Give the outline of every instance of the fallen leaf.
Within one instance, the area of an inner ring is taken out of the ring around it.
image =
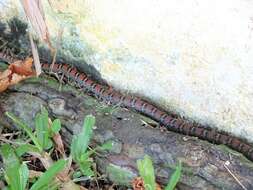
[[[64,158],[66,157],[65,152],[64,146],[61,136],[59,132],[55,132],[52,137],[55,144],[56,150],[60,152],[61,156]],[[49,128],[52,128],[53,123],[52,122],[50,118],[48,122],[49,124]],[[56,121],[55,119],[54,123]]]
[[[76,184],[72,181],[71,180],[63,184],[62,185],[61,189],[64,190],[71,190],[69,189],[74,190],[89,190],[87,188],[80,186]]]
[[[13,71],[12,72],[17,74],[20,75],[30,76],[35,74],[32,68],[33,63],[33,59],[32,58],[28,58],[24,61],[20,60],[13,62],[15,63],[10,64],[9,69]]]
[[[67,163],[65,167],[62,171],[57,174],[57,176],[61,181],[65,181],[66,182],[71,180],[70,177],[70,172],[72,163],[72,159],[73,158],[69,157]]]
[[[32,68],[33,60],[30,58],[29,58],[24,61],[15,61],[15,62],[10,64],[8,68],[8,69],[4,70],[6,71],[0,72],[0,92],[2,92],[6,90],[10,85],[13,85],[19,83],[20,81],[32,76],[34,76],[34,72]]]
[[[56,148],[60,153],[60,154],[64,156],[65,154],[65,152],[63,142],[60,134],[58,133],[56,133],[53,137],[53,141],[55,142]]]
[[[140,177],[137,177],[133,179],[132,184],[133,190],[148,190],[148,188],[145,188],[144,180]],[[160,185],[156,183],[156,187],[155,190],[161,190],[161,189]]]
[[[0,71],[0,80],[7,78],[11,75],[12,71],[8,69],[7,69],[1,73]]]
[[[29,170],[29,178],[31,179],[36,177],[36,178],[40,177],[43,173],[43,172],[33,170]]]
[[[156,190],[161,190],[161,186],[160,185],[156,183]]]
[[[137,177],[133,179],[135,180],[132,181],[132,186],[134,190],[145,190],[145,186],[144,181],[141,177]]]
[[[10,82],[10,85],[13,85],[18,83],[23,80],[27,78],[27,77],[23,75],[19,75],[15,73],[13,73],[12,76],[12,78]]]
[[[6,78],[1,80],[0,81],[0,92],[1,92],[5,91],[8,87],[10,85],[9,80],[10,79]]]

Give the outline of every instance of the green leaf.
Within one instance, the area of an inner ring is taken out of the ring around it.
[[[58,133],[60,131],[61,127],[61,123],[59,119],[55,119],[52,124],[52,128],[51,129],[53,133]]]
[[[90,177],[94,176],[94,171],[92,169],[92,163],[94,162],[87,160],[83,161],[78,163],[78,164],[83,175],[86,176]]]
[[[39,153],[39,151],[37,147],[33,145],[29,144],[24,144],[20,145],[18,148],[17,147],[15,151],[18,156],[19,157],[20,157],[24,154],[30,152],[35,152]]]
[[[29,171],[26,164],[25,163],[21,164],[20,161],[15,153],[14,149],[8,144],[5,144],[0,147],[0,151],[3,159],[5,171],[5,176],[6,180],[9,185],[10,190],[25,190],[25,186],[26,187],[29,174]]]
[[[49,137],[47,145],[44,149],[48,150],[53,147],[53,142]]]
[[[22,185],[21,186],[24,190],[26,186],[28,181],[29,175],[29,170],[26,164],[24,162],[19,169],[19,175],[21,180],[20,180]]]
[[[113,141],[110,140],[108,141],[101,146],[97,148],[100,150],[111,150],[113,146]]]
[[[165,189],[166,190],[174,190],[176,186],[176,185],[178,182],[180,178],[182,169],[182,165],[180,161],[175,170],[175,171],[170,178],[169,182]]]
[[[82,162],[87,160],[92,154],[96,153],[96,151],[101,150],[110,150],[112,147],[113,141],[109,140],[109,141],[105,143],[101,146],[99,146],[93,149],[87,151],[80,156],[78,162]]]
[[[6,115],[20,128],[26,132],[31,139],[35,145],[39,150],[41,153],[43,150],[43,149],[39,142],[33,133],[31,129],[32,128],[30,128],[25,124],[21,121],[14,115],[12,113],[6,112]]]
[[[0,152],[4,162],[5,167],[6,166],[10,166],[11,168],[11,166],[16,167],[20,165],[20,161],[16,154],[15,153],[14,149],[8,144],[3,144],[0,148]]]
[[[58,173],[62,170],[63,170],[66,163],[66,161],[64,160],[59,160],[53,164],[37,181],[33,184],[30,190],[36,190],[47,189],[53,184],[50,184],[54,179],[57,174]]]
[[[72,176],[73,179],[80,178],[83,174],[79,171],[74,171],[73,175]]]
[[[36,136],[39,142],[43,149],[46,149],[48,147],[49,135],[48,118],[48,113],[46,109],[42,107],[41,112],[42,113],[38,113],[35,118],[35,124]]]
[[[155,190],[155,179],[154,170],[151,158],[147,155],[145,155],[143,160],[137,160],[137,165],[139,172],[140,176],[143,178],[145,185],[145,189],[150,190]]]
[[[86,116],[86,117],[84,121],[83,128],[82,132],[79,134],[74,136],[72,140],[71,147],[71,154],[73,158],[74,161],[78,162],[83,154],[85,154],[86,151],[92,135],[93,134],[93,130],[92,127],[94,126],[95,122],[95,117],[91,115]]]
[[[95,150],[93,149],[88,151],[87,151],[81,155],[80,156],[78,159],[78,162],[84,162],[89,159],[90,156],[94,153],[95,153]]]

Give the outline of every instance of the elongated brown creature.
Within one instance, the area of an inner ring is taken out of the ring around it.
[[[241,153],[245,156],[250,160],[253,161],[253,147],[242,140],[224,133],[205,128],[204,126],[195,125],[180,118],[174,117],[163,110],[152,104],[140,98],[128,95],[125,95],[111,88],[102,85],[91,79],[83,72],[79,72],[76,68],[66,64],[59,64],[55,63],[52,68],[49,63],[42,63],[42,68],[45,73],[50,73],[52,72],[64,77],[64,79],[73,81],[76,86],[90,91],[92,93],[97,97],[111,104],[118,105],[137,111],[151,118],[167,128],[168,130],[180,133],[185,135],[194,136],[199,138],[210,142],[216,144],[223,144]],[[2,53],[0,53],[0,58],[7,60],[11,60]]]
[[[253,162],[253,147],[247,144],[241,140],[235,137],[212,130],[199,126],[195,126],[191,123],[184,120],[180,118],[176,118],[172,116],[163,110],[140,98],[120,93],[114,89],[103,86],[95,81],[91,80],[88,76],[83,73],[78,71],[76,68],[66,64],[54,64],[51,72],[57,73],[66,77],[74,81],[77,86],[82,88],[87,89],[91,92],[96,96],[107,102],[125,107],[139,112],[149,117],[163,125],[169,130],[191,136],[194,136],[207,141],[217,144],[223,144],[245,155],[249,159]],[[50,70],[50,65],[44,62],[42,65],[43,70],[48,73]]]

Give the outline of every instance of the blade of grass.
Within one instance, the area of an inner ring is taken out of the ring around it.
[[[111,150],[113,146],[113,141],[109,140],[110,141],[105,142],[103,145],[96,148],[98,150]]]
[[[176,186],[176,185],[178,182],[180,178],[182,169],[182,165],[180,161],[179,164],[177,166],[175,171],[170,178],[169,182],[165,189],[166,190],[174,190]]]
[[[9,185],[10,190],[25,190],[25,188],[27,184],[29,173],[29,171],[26,164],[21,164],[19,159],[16,154],[13,148],[8,144],[3,144],[0,149],[1,155],[3,159],[5,171],[5,176],[6,180]]]
[[[48,118],[48,112],[44,109],[46,108],[42,108],[41,113],[38,113],[35,118],[35,127],[37,140],[38,140],[43,149],[46,149],[48,147],[49,141],[49,135]]]
[[[16,153],[19,157],[28,152],[34,152],[39,153],[39,151],[37,147],[33,145],[29,144],[23,144],[19,146],[18,146],[15,151]]]
[[[59,119],[55,119],[52,124],[52,125],[51,129],[53,133],[58,133],[60,131],[61,127],[61,123]]]
[[[63,170],[66,163],[66,161],[64,160],[59,160],[53,164],[37,181],[33,184],[30,190],[39,190],[44,188],[48,188],[49,184],[53,181],[57,174],[58,173],[62,170]]]
[[[137,160],[137,165],[139,172],[140,176],[143,178],[145,185],[145,189],[150,190],[155,190],[155,177],[153,164],[151,158],[147,155],[145,155],[143,160]]]
[[[23,187],[21,188],[25,189],[28,181],[29,175],[29,170],[26,164],[24,162],[20,167],[18,171],[19,171],[20,180],[21,182],[21,186],[19,187]]]
[[[33,133],[31,129],[32,128],[30,128],[25,124],[21,121],[14,115],[12,113],[6,112],[5,114],[19,127],[26,132],[31,139],[35,145],[39,150],[41,153],[43,150],[43,149],[39,142]]]
[[[79,166],[81,171],[84,176],[86,176],[91,177],[95,175],[94,171],[92,170],[92,166],[93,162],[89,160],[86,160],[82,162],[79,162]]]
[[[93,149],[92,149],[88,151],[87,151],[80,156],[79,158],[81,158],[81,161],[88,159],[92,154],[97,153],[97,151],[110,150],[111,150],[113,145],[112,146],[113,142],[110,140],[108,141],[101,146],[98,146]]]
[[[82,161],[80,159],[85,152],[86,152],[88,145],[90,141],[90,139],[93,133],[92,127],[94,126],[95,122],[95,117],[91,115],[87,115],[84,121],[83,128],[82,132],[79,134],[74,136],[71,145],[71,154],[74,160],[78,162],[78,161]]]

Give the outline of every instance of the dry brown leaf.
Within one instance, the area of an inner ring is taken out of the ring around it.
[[[31,76],[35,74],[32,68],[33,60],[32,58],[28,58],[24,61],[20,61],[20,60],[13,62],[15,63],[10,64],[9,69],[14,73],[19,74],[17,75]]]
[[[23,75],[19,75],[15,73],[14,74],[13,72],[12,77],[10,81],[10,85],[14,85],[27,78],[27,76]]]
[[[145,190],[145,186],[144,181],[141,177],[137,177],[135,178],[134,178],[132,182],[132,186],[134,190]]]
[[[64,190],[89,190],[87,188],[80,186],[76,184],[72,181],[71,180],[67,182],[62,185],[61,189]]]
[[[70,177],[70,171],[72,163],[72,158],[69,158],[67,164],[66,166],[65,164],[65,168],[57,174],[57,179],[58,177],[61,181],[65,181],[66,182],[71,180]]]
[[[59,132],[56,133],[52,136],[54,137],[52,137],[55,144],[56,150],[60,152],[61,156],[64,158],[66,157],[65,152],[64,146],[61,136]],[[49,128],[53,127],[52,126],[52,122],[50,118],[48,122],[49,124]]]
[[[34,75],[34,72],[32,68],[32,60],[31,58],[24,61],[16,61],[9,66],[5,71],[1,72],[0,73],[0,92],[2,92],[8,88],[8,86],[16,84],[22,80],[23,80]]]
[[[53,139],[55,146],[56,150],[58,150],[63,158],[65,159],[66,158],[65,151],[62,139],[60,134],[59,133],[55,133],[52,138],[53,138]],[[62,181],[66,181],[64,182],[70,181],[70,179],[69,174],[72,162],[72,159],[70,158],[69,157],[67,165],[65,165],[65,167],[62,171],[57,174],[57,178],[61,180]],[[52,122],[50,118],[48,120],[49,128],[53,127],[52,126]]]
[[[33,170],[29,170],[29,178],[31,179],[32,178],[39,177],[44,173],[42,172]]]
[[[6,69],[5,71],[1,72],[0,73],[0,92],[2,92],[6,90],[10,84],[10,80],[12,72],[10,69]]]
[[[1,80],[0,81],[0,92],[1,92],[5,91],[8,87],[10,85],[9,80],[10,79],[6,78]]]
[[[58,150],[62,156],[65,156],[65,151],[62,139],[60,134],[59,133],[55,133],[57,134],[54,134],[53,139],[54,141],[56,146],[56,150]]]
[[[156,183],[156,190],[162,190],[160,185]]]
[[[12,71],[9,69],[4,70],[6,71],[0,72],[0,80],[7,78],[11,75]]]
[[[135,178],[134,178],[132,182],[132,186],[134,190],[146,190],[145,187],[144,181],[141,177],[137,177]],[[156,183],[156,190],[161,190],[161,189],[160,185]]]
[[[39,1],[41,0],[21,0],[21,2],[25,11],[27,17],[31,23],[34,29],[41,40],[45,42],[51,47],[50,39],[48,30],[44,17],[44,13],[42,7],[42,3]]]

